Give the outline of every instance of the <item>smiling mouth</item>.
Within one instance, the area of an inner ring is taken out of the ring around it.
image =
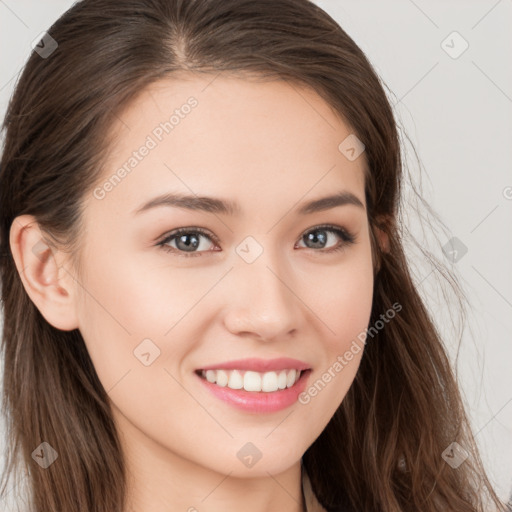
[[[220,387],[225,387],[236,390],[243,390],[251,392],[258,392],[267,393],[281,391],[293,387],[303,375],[310,372],[312,370],[297,370],[292,368],[277,371],[259,372],[244,370],[229,370],[225,369],[209,370],[197,370],[195,373],[200,377]]]

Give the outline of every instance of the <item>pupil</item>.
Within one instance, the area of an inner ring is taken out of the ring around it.
[[[322,247],[326,242],[326,238],[325,231],[319,230],[312,232],[307,235],[308,240],[314,243],[315,245],[316,243],[315,248]],[[320,233],[320,236],[318,236],[314,233]]]
[[[198,237],[194,235],[185,234],[178,237],[177,244],[181,242],[185,244],[185,250],[190,250],[190,248],[194,249],[198,247],[199,243]],[[186,239],[189,238],[189,237],[193,239],[193,243],[187,242],[186,243]]]

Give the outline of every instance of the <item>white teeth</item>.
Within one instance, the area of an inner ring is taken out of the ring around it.
[[[228,382],[228,373],[223,370],[218,370],[216,373],[216,380],[212,381],[217,383],[216,384],[223,387],[227,386]]]
[[[295,383],[296,371],[297,370],[293,369],[287,374],[287,387],[290,387]]]
[[[230,373],[228,382],[227,386],[231,388],[232,389],[239,389],[243,388],[243,378],[240,372],[236,370],[227,373]]]
[[[279,373],[278,380],[278,385],[279,389],[285,389],[287,384],[287,375],[285,370],[283,370]]]
[[[261,380],[261,390],[265,392],[270,392],[275,391],[279,389],[278,384],[278,378],[276,372],[268,372],[264,374]]]
[[[262,387],[262,380],[260,376],[257,372],[251,371],[246,371],[243,378],[244,386],[243,386],[246,391],[261,391]]]
[[[211,383],[214,383],[222,387],[228,387],[232,389],[242,389],[253,392],[273,392],[293,386],[298,380],[302,372],[294,369],[268,372],[262,373],[252,371],[232,370],[220,370],[212,370],[202,371],[202,376]]]

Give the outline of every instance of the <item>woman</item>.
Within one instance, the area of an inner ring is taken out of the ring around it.
[[[503,509],[482,467],[442,341],[413,283],[404,254],[398,215],[402,174],[397,127],[381,83],[362,51],[326,13],[307,0],[84,0],[76,4],[51,27],[29,59],[8,108],[0,176],[1,195],[2,293],[4,308],[4,409],[9,421],[11,472],[19,455],[27,468],[31,511],[232,511],[415,511]]]

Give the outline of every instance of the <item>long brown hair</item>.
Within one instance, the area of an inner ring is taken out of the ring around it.
[[[311,87],[339,114],[365,145],[366,172],[365,191],[376,272],[371,326],[397,302],[402,311],[367,343],[356,378],[330,423],[302,457],[318,499],[327,510],[352,509],[360,512],[423,511],[483,512],[487,501],[504,511],[485,473],[443,343],[413,281],[404,251],[400,207],[403,166],[400,139],[392,110],[382,84],[363,52],[331,17],[309,0],[84,0],[75,4],[47,32],[57,42],[43,45],[51,54],[32,53],[20,77],[4,121],[5,138],[0,171],[0,234],[2,299],[4,312],[2,350],[4,358],[3,407],[8,429],[8,463],[3,477],[5,494],[9,475],[25,471],[29,483],[31,512],[125,512],[125,466],[107,395],[98,378],[79,330],[61,331],[46,322],[25,291],[10,250],[8,233],[16,216],[28,213],[36,218],[49,243],[69,252],[78,266],[83,199],[99,180],[109,147],[108,132],[113,120],[146,86],[159,79],[184,71],[254,75]],[[59,453],[58,462],[41,471],[31,453],[45,440]],[[456,469],[447,464],[441,454],[455,441],[471,455]],[[389,237],[389,251],[383,251],[376,242],[373,229],[381,228]]]

